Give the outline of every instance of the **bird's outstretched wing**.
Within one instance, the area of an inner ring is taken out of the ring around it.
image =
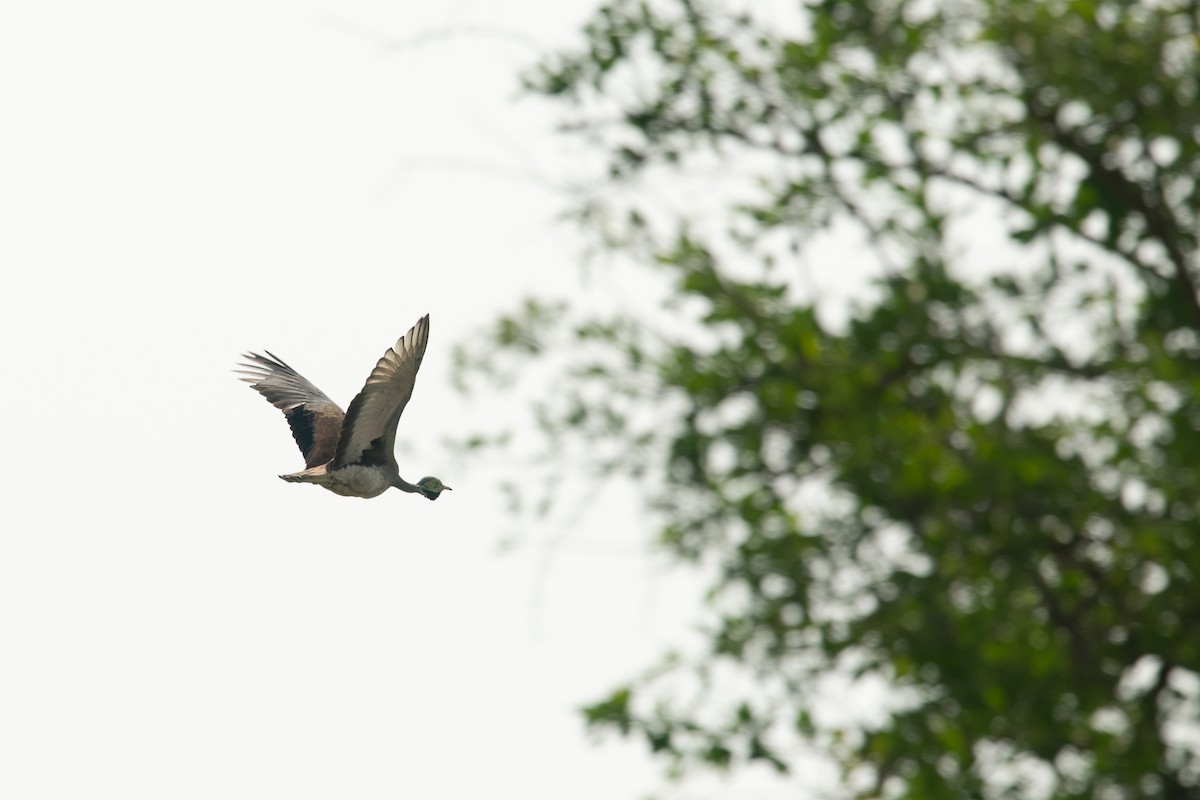
[[[426,314],[383,355],[368,378],[364,387],[349,406],[332,467],[337,468],[356,463],[382,465],[392,462],[397,423],[412,394],[417,373],[427,346],[430,324]]]
[[[273,405],[284,412],[296,442],[305,459],[306,466],[311,468],[328,462],[334,457],[345,417],[343,410],[311,383],[279,358],[267,351],[266,356],[248,352],[242,356],[247,360],[236,372]]]

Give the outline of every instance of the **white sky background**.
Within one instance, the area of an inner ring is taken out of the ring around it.
[[[563,198],[515,175],[528,168],[551,175],[569,158],[544,106],[514,102],[517,69],[536,54],[502,36],[464,35],[392,53],[358,31],[399,39],[455,25],[503,28],[549,46],[573,40],[592,0],[430,3],[245,0],[184,4],[122,1],[9,4],[0,13],[0,321],[7,455],[0,472],[0,798],[470,798],[633,798],[662,786],[661,771],[639,744],[589,745],[576,709],[652,663],[659,652],[688,639],[697,585],[640,554],[635,508],[611,504],[551,554],[538,545],[498,558],[506,524],[492,489],[502,463],[464,472],[436,443],[486,418],[489,406],[465,407],[448,386],[450,348],[530,288],[576,287],[579,242],[553,221]],[[230,373],[239,352],[268,347],[345,405],[387,347],[424,313],[432,313],[431,345],[401,429],[401,471],[410,481],[432,473],[456,488],[436,503],[395,492],[367,502],[277,480],[301,464],[283,417]],[[742,798],[780,796],[752,775]]]

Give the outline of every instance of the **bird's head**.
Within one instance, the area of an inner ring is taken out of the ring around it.
[[[416,485],[422,494],[431,501],[436,500],[443,490],[452,490],[452,488],[442,483],[442,481],[435,477],[429,476],[421,479]]]

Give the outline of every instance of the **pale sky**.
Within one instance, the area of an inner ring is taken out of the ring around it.
[[[466,405],[448,387],[450,349],[530,288],[573,291],[580,240],[553,219],[563,200],[522,173],[555,177],[571,157],[544,105],[514,101],[517,69],[536,54],[523,40],[549,45],[572,39],[592,0],[429,3],[253,0],[171,3],[118,1],[7,4],[0,14],[0,264],[7,457],[0,468],[0,798],[610,798],[719,796],[733,787],[717,782],[672,789],[639,744],[590,744],[576,710],[688,640],[699,610],[698,582],[643,554],[635,504],[612,504],[565,537],[535,531],[517,553],[497,556],[497,543],[514,531],[501,512],[493,484],[517,465],[490,463],[465,469],[439,442],[510,410],[502,400]],[[433,473],[456,488],[435,503],[396,491],[367,502],[277,480],[302,465],[282,416],[229,372],[241,351],[269,348],[345,406],[385,349],[424,312],[432,315],[431,341],[414,397],[401,424],[401,473],[411,480]],[[778,785],[751,773],[738,797],[780,797]],[[410,38],[456,26],[462,34],[421,43]]]

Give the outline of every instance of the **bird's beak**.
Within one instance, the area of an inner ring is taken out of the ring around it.
[[[447,490],[451,491],[453,490],[452,487],[451,487],[444,485],[442,486],[443,490]]]

